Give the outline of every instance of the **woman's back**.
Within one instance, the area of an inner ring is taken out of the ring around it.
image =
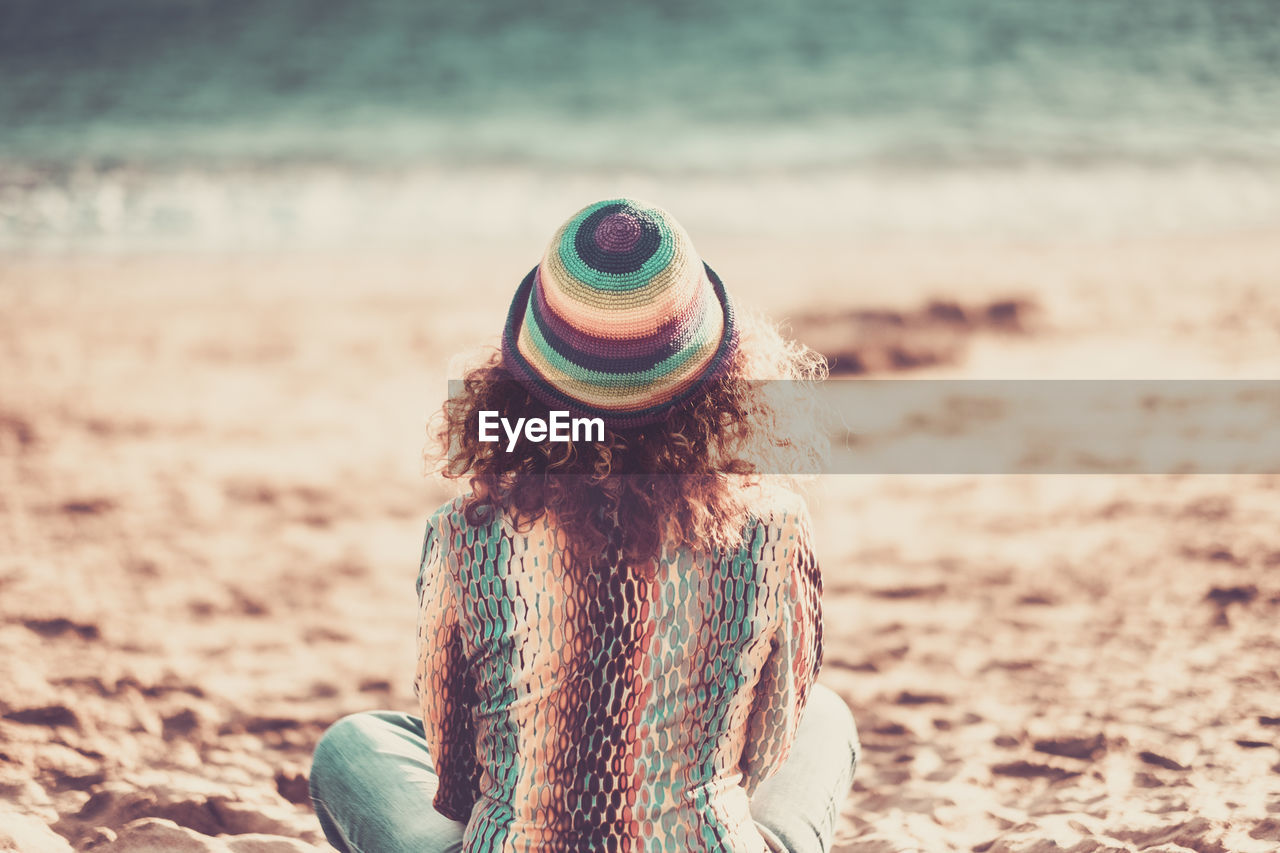
[[[520,281],[508,310],[498,349],[462,374],[433,431],[440,471],[471,490],[432,515],[420,560],[417,688],[423,717],[391,711],[350,715],[335,723],[317,746],[310,785],[325,837],[342,853],[607,853],[629,851],[826,853],[857,761],[856,729],[844,700],[814,681],[821,659],[820,581],[802,500],[765,475],[806,470],[826,445],[800,393],[767,394],[760,381],[781,380],[795,393],[826,373],[821,357],[784,339],[771,323],[739,313],[725,286],[669,212],[633,199],[608,199],[583,207],[558,229],[538,264]],[[571,435],[555,431],[571,415]]]
[[[667,548],[649,567],[635,568],[615,556],[588,570],[571,569],[562,537],[546,515],[521,532],[502,517],[477,526],[467,522],[462,498],[442,507],[430,520],[421,563],[418,685],[426,737],[440,777],[436,810],[468,824],[464,849],[537,851],[688,850],[758,851],[766,849],[748,811],[748,796],[785,758],[821,658],[820,574],[811,552],[802,504],[785,502],[748,518],[740,547],[703,554]]]

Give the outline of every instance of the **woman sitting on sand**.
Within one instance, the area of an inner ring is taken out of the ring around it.
[[[440,508],[429,520],[420,565],[418,690],[423,718],[390,712],[359,713],[336,722],[318,744],[310,777],[316,813],[333,847],[354,853],[429,853],[433,851],[735,851],[826,851],[858,759],[854,720],[839,696],[814,682],[822,659],[821,584],[803,500],[754,476],[786,453],[804,452],[803,442],[779,429],[783,414],[753,378],[807,379],[822,375],[822,359],[736,312],[718,276],[700,261],[685,231],[663,210],[629,199],[589,205],[560,228],[540,264],[519,285],[498,353],[470,373],[445,407],[439,437],[449,450],[445,473],[468,478],[472,492]],[[563,411],[604,433],[560,442],[527,425],[550,417]],[[507,435],[480,434],[481,415],[492,425],[502,418]]]

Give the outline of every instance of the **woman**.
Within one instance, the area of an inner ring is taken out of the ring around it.
[[[859,749],[852,717],[841,699],[814,681],[821,661],[821,581],[802,500],[756,476],[815,452],[819,443],[784,425],[797,410],[774,401],[759,379],[809,379],[823,375],[822,359],[736,312],[718,276],[699,259],[687,234],[665,210],[622,198],[592,204],[567,221],[515,293],[498,354],[469,372],[444,409],[438,437],[448,451],[445,473],[468,478],[472,490],[431,516],[420,561],[418,690],[423,717],[387,712],[351,715],[334,724],[317,747],[311,775],[312,795],[324,832],[336,849],[358,853],[450,851],[735,851],[826,851],[855,767]],[[554,441],[553,412],[569,412],[583,429],[575,441]]]

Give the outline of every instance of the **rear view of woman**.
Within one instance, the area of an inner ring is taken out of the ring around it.
[[[721,280],[698,256],[687,234],[665,210],[618,198],[589,205],[560,227],[540,263],[516,289],[498,353],[469,372],[445,408],[439,438],[447,449],[446,473],[469,481],[471,491],[437,510],[428,523],[418,576],[421,719],[392,711],[357,714],[336,722],[317,747],[310,781],[316,812],[332,846],[350,853],[688,851],[827,851],[859,750],[852,717],[840,697],[815,682],[822,656],[821,579],[802,498],[755,475],[780,470],[813,449],[759,380],[801,380],[821,376],[821,359],[781,339],[771,326],[737,313]],[[578,440],[557,441],[554,412],[569,413]]]

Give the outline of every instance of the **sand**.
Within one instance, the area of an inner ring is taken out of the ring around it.
[[[412,710],[413,583],[424,518],[451,492],[422,472],[423,421],[444,395],[450,354],[494,337],[511,291],[539,247],[514,244],[499,252],[456,243],[393,255],[8,257],[0,270],[0,849],[291,851],[325,847],[305,797],[309,753],[326,725],[345,713],[379,707]],[[1280,848],[1280,477],[1267,475],[919,476],[826,477],[812,485],[816,533],[826,579],[826,661],[821,679],[847,698],[859,721],[866,752],[840,822],[837,851],[1268,851]],[[1073,242],[885,239],[822,247],[714,239],[701,248],[740,295],[816,341],[813,311],[896,311],[903,323],[853,329],[839,345],[874,376],[1273,378],[1280,363],[1280,234],[1262,231]],[[967,317],[1008,299],[1021,305],[1017,327],[929,324],[930,299],[960,307]]]

